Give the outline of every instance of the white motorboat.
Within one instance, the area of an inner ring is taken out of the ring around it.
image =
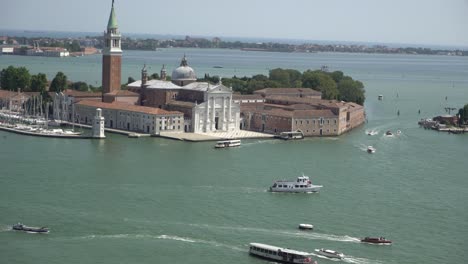
[[[234,147],[242,145],[240,140],[225,140],[223,141],[217,141],[215,148],[221,148]]]
[[[311,224],[299,224],[299,229],[304,230],[313,230],[313,225]]]
[[[301,263],[316,264],[318,263],[312,259],[310,253],[298,251],[286,248],[282,248],[265,244],[257,243],[250,243],[249,253],[255,256],[266,259],[286,263],[303,264]]]
[[[321,185],[313,185],[308,176],[302,175],[304,176],[299,176],[296,181],[275,181],[273,185],[269,188],[269,191],[274,192],[282,192],[303,193],[318,192],[320,188],[324,187]]]
[[[366,132],[367,134],[368,135],[373,136],[378,134],[378,131],[372,130]]]
[[[372,154],[373,153],[377,152],[376,151],[376,149],[372,146],[368,146],[367,148],[367,152]]]
[[[323,248],[319,249],[315,249],[315,253],[316,251],[318,255],[324,256],[329,258],[333,258],[342,259],[344,258],[344,254],[333,250],[328,249],[324,249]]]

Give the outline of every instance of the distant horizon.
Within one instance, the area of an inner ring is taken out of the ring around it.
[[[273,42],[289,44],[333,44],[356,45],[364,45],[368,46],[373,45],[382,45],[395,48],[402,48],[411,47],[415,48],[450,49],[468,50],[468,45],[446,45],[415,43],[376,42],[364,41],[334,40],[304,39],[265,37],[249,37],[235,36],[205,35],[183,34],[169,34],[147,33],[136,33],[122,32],[122,37],[139,38],[149,37],[157,39],[167,37],[177,39],[181,39],[187,36],[204,38],[208,39],[217,37],[224,41],[258,42]],[[70,38],[90,36],[91,37],[97,37],[102,36],[103,32],[81,31],[46,30],[36,29],[6,29],[0,28],[0,36],[17,37],[25,37],[30,38],[39,37],[62,38],[70,37]],[[8,35],[9,32],[15,33],[19,35]],[[58,35],[45,35],[48,33],[54,33]],[[32,34],[29,36],[26,34]]]

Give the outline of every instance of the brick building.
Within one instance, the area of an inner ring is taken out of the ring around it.
[[[90,100],[84,100],[75,104],[75,111],[78,113],[75,118],[78,123],[92,125],[96,109],[101,107],[102,111],[102,115],[105,119],[105,127],[144,133],[154,134],[158,134],[162,131],[183,132],[183,128],[184,120],[183,113],[175,111],[168,111],[157,108],[134,105],[118,102],[108,103]]]

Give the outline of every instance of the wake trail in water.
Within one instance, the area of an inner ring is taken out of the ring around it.
[[[344,262],[354,264],[383,264],[383,262],[382,261],[366,259],[367,258],[362,258],[354,257],[349,255],[345,255],[344,259],[330,258],[314,253],[310,253],[310,255],[311,255],[318,258],[338,262]]]
[[[12,230],[11,226],[2,225],[1,227],[0,225],[0,232],[7,232]]]
[[[288,236],[306,238],[306,239],[321,240],[335,241],[344,242],[353,242],[360,243],[360,239],[352,236],[344,235],[340,236],[340,235],[327,234],[312,232],[301,232],[281,230],[276,230],[273,232],[269,229],[258,228],[242,227],[218,226],[209,225],[201,224],[188,224],[189,226],[200,227],[198,228],[221,229],[239,231],[254,232],[274,234],[278,234]]]
[[[193,238],[189,237],[184,237],[173,235],[167,235],[165,234],[161,235],[139,234],[119,234],[101,235],[97,235],[93,234],[91,235],[76,237],[75,239],[93,240],[94,239],[151,239],[164,240],[168,240],[186,243],[194,243],[203,244],[215,247],[222,247],[237,251],[245,251],[247,250],[236,246],[222,243],[215,241],[206,240]]]

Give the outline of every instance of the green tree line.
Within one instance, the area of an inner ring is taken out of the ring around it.
[[[322,92],[322,99],[334,99],[349,102],[354,102],[358,104],[363,105],[365,101],[365,92],[363,83],[345,75],[340,71],[329,72],[321,70],[307,70],[301,73],[299,70],[276,68],[269,71],[269,77],[262,74],[246,77],[239,78],[235,76],[231,78],[223,78],[222,82],[225,86],[232,87],[233,91],[243,94],[252,94],[254,91],[266,88],[310,88]],[[208,81],[216,84],[219,80],[218,76],[211,77],[206,74],[200,81]]]

